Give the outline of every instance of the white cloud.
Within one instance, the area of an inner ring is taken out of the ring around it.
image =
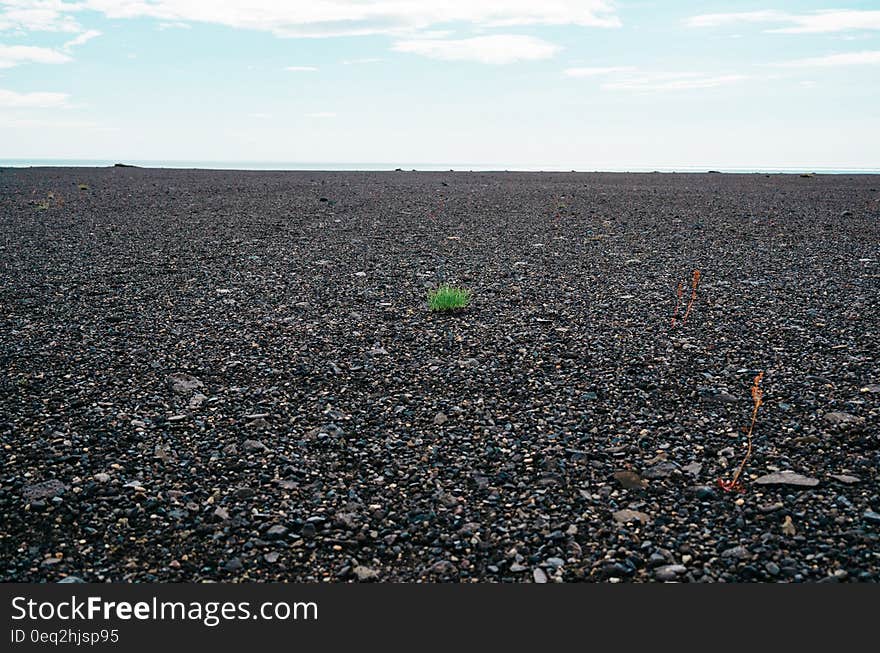
[[[0,32],[9,31],[42,31],[75,33],[83,31],[81,27],[70,13],[77,10],[80,6],[61,0],[2,0],[0,4]]]
[[[880,11],[853,11],[828,11],[805,15],[792,16],[794,25],[784,28],[776,29],[771,31],[782,33],[810,33],[835,32],[853,30],[880,30]]]
[[[630,66],[613,66],[611,67],[577,67],[565,69],[562,74],[571,77],[590,77],[608,75],[625,72],[629,72],[635,69]]]
[[[65,93],[47,92],[39,92],[21,93],[14,91],[4,89],[0,89],[0,108],[54,108],[66,106],[69,95]]]
[[[311,113],[305,114],[305,117],[311,118],[324,119],[333,118],[337,116],[337,114],[333,112],[315,112]]]
[[[79,34],[75,37],[64,44],[64,49],[69,50],[74,47],[85,44],[88,41],[101,35],[101,32],[97,30],[89,30]]]
[[[251,118],[262,120],[271,119],[271,114],[259,112],[254,112],[247,115]]]
[[[777,63],[772,65],[783,67],[824,67],[858,65],[876,65],[880,64],[880,51],[860,51],[862,52],[841,53],[824,56],[807,58]]]
[[[563,71],[564,75],[575,78],[596,77],[604,78],[600,87],[607,90],[647,91],[670,91],[714,88],[736,83],[745,80],[747,76],[739,74],[715,74],[692,72],[655,72],[641,71],[631,66],[610,66],[604,67],[570,68]]]
[[[284,37],[313,37],[372,34],[398,34],[428,29],[432,26],[458,22],[487,27],[531,25],[574,25],[612,28],[621,25],[610,0],[551,0],[540,2],[532,0],[421,0],[409,2],[382,0],[228,0],[221,3],[204,0],[83,0],[76,2],[57,0],[4,0],[0,5],[0,29],[42,30],[82,32],[74,16],[78,12],[88,10],[100,12],[113,19],[149,17],[165,23],[184,22],[220,24],[232,27],[268,31]]]
[[[314,72],[318,70],[317,67],[311,66],[289,66],[285,68],[287,71],[298,72]]]
[[[393,51],[413,53],[436,59],[452,61],[475,61],[488,64],[507,64],[519,61],[544,59],[552,57],[560,50],[559,46],[535,37],[520,35],[492,35],[457,40],[421,39],[399,41],[394,44]]]
[[[9,68],[24,63],[33,63],[58,64],[65,63],[71,60],[67,55],[52,49],[32,46],[27,46],[17,45],[9,46],[0,44],[0,68]]]
[[[689,17],[685,22],[689,27],[716,27],[745,22],[778,24],[783,26],[766,31],[777,33],[825,33],[858,30],[880,30],[880,10],[825,10],[799,14],[770,10],[760,11],[706,14]]]
[[[706,14],[689,17],[684,23],[690,27],[718,27],[736,23],[751,22],[755,23],[778,22],[785,21],[789,15],[783,12],[770,10],[760,11]]]

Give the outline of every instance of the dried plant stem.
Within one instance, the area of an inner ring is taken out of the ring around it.
[[[680,281],[677,288],[677,300],[675,308],[674,314],[671,321],[672,328],[675,328],[678,314],[680,309],[683,293],[683,282]]]
[[[700,279],[701,274],[699,268],[693,271],[692,284],[692,290],[690,299],[686,310],[682,320],[682,324],[686,324],[688,318],[695,300],[697,289]]]
[[[747,434],[747,451],[742,461],[733,477],[730,481],[718,480],[718,485],[726,491],[737,490],[742,491],[742,485],[739,480],[752,453],[753,449],[753,444],[752,435],[756,422],[758,411],[763,402],[762,400],[763,394],[760,384],[764,374],[762,370],[755,378],[751,390],[754,406],[750,425]]]
[[[731,482],[732,485],[736,486],[747,463],[751,456],[753,450],[752,435],[756,421],[758,410],[758,405],[754,406],[751,423],[747,435],[747,450],[745,455]]]

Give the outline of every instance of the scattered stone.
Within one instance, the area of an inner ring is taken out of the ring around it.
[[[629,470],[622,470],[614,473],[613,477],[624,489],[641,489],[647,487],[648,482],[640,477],[639,474]]]
[[[196,393],[189,401],[188,405],[190,409],[197,409],[209,398],[205,395],[200,393]]]
[[[67,490],[67,486],[56,478],[38,483],[25,486],[21,492],[26,501],[30,502],[60,496]]]
[[[543,584],[548,582],[548,578],[545,571],[539,567],[533,568],[533,578],[534,582],[539,584]]]
[[[352,571],[360,582],[365,582],[379,579],[379,572],[363,565],[357,565]]]
[[[666,582],[675,581],[682,575],[687,574],[687,569],[685,566],[677,564],[669,564],[657,567],[654,571],[655,578],[659,581]]]
[[[266,532],[266,536],[270,539],[276,539],[283,538],[287,534],[289,529],[284,526],[279,524],[275,524],[269,528]]]
[[[747,548],[741,545],[738,545],[722,551],[721,556],[724,558],[734,558],[742,560],[749,559],[753,556],[752,555]]]
[[[243,441],[242,448],[245,453],[255,453],[269,450],[262,442],[258,440],[249,440],[251,439]]]
[[[840,506],[847,509],[853,509],[856,507],[852,503],[847,497],[841,495],[836,498],[836,503]]]
[[[824,420],[829,423],[836,426],[842,426],[858,424],[864,422],[864,418],[845,412],[836,411],[827,413],[823,416]]]
[[[237,499],[242,499],[254,496],[255,492],[252,488],[246,486],[242,486],[237,488],[233,491],[232,496]]]
[[[311,435],[320,439],[325,438],[331,438],[340,439],[345,437],[345,431],[336,424],[331,422],[323,425],[315,429],[311,432]]]
[[[693,492],[696,498],[700,500],[707,500],[715,498],[717,495],[717,491],[715,487],[707,485],[701,485],[693,488]]]
[[[651,479],[664,479],[669,477],[677,470],[677,466],[670,462],[661,462],[645,470],[642,475],[644,478]]]
[[[222,507],[217,507],[213,513],[215,518],[221,521],[229,521],[230,516],[226,508]]]
[[[776,472],[762,476],[755,480],[755,483],[759,485],[786,485],[804,487],[814,487],[820,483],[817,479],[809,477],[789,471]]]
[[[454,574],[457,570],[456,566],[450,560],[439,560],[425,570],[425,574],[447,575]]]
[[[189,396],[199,389],[204,387],[204,384],[197,378],[191,375],[184,373],[177,373],[169,376],[168,380],[172,387],[172,389],[176,394]]]
[[[698,462],[693,462],[681,468],[687,473],[695,477],[699,477],[703,467],[703,464]]]
[[[834,479],[841,483],[848,485],[856,484],[860,482],[860,478],[855,476],[840,474],[838,475],[830,475],[830,478]]]
[[[649,515],[643,512],[627,509],[623,509],[615,512],[612,515],[615,521],[619,523],[628,523],[634,521],[638,521],[645,525],[651,520]]]
[[[438,412],[433,419],[433,423],[438,426],[442,425],[448,421],[448,417],[442,412]]]

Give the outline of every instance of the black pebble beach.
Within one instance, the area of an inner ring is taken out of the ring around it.
[[[121,168],[0,170],[0,580],[29,582],[282,581],[636,582],[645,581],[879,581],[880,564],[880,176],[832,175],[393,172],[381,173],[192,171]],[[745,455],[753,378],[763,370],[763,396],[741,492],[721,489]],[[445,282],[472,290],[471,305],[448,316],[427,310],[427,292]],[[671,325],[680,281],[686,307],[694,269],[701,276],[687,324]]]

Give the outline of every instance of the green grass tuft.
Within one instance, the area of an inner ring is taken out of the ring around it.
[[[448,285],[444,285],[428,293],[428,303],[430,311],[452,311],[465,308],[470,303],[471,293],[469,290]]]

